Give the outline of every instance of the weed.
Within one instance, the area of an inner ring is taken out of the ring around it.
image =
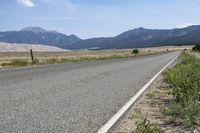
[[[137,122],[136,125],[137,127],[135,133],[160,133],[161,131],[158,125],[156,124],[151,124],[149,120],[148,121],[146,117],[142,122]]]
[[[145,95],[150,98],[153,98],[157,95],[153,92],[150,92]]]
[[[35,65],[40,63],[39,59],[34,59],[32,63],[32,65]]]
[[[55,58],[51,58],[46,60],[47,64],[54,64],[59,62],[59,59]]]

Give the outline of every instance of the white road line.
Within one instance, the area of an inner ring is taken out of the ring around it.
[[[133,96],[118,112],[108,121],[96,132],[98,133],[107,133],[112,127],[120,118],[133,104],[142,94],[149,86],[166,68],[177,59],[179,55],[174,58],[165,66],[151,79]]]

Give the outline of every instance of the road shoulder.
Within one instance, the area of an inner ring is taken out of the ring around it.
[[[170,133],[178,132],[185,133],[191,133],[195,131],[200,131],[199,127],[190,127],[183,124],[180,119],[174,118],[169,114],[167,112],[168,107],[173,99],[172,90],[169,85],[168,83],[167,85],[163,74],[162,74],[158,76],[148,88],[149,89],[145,92],[143,94],[118,123],[112,131],[112,132],[117,133],[128,133],[133,132],[137,129],[137,124],[135,123],[140,123],[145,119],[149,120],[150,124],[157,125],[160,129],[161,132]],[[168,69],[172,67],[177,63],[175,61]]]

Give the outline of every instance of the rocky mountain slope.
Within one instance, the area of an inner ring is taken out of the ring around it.
[[[0,32],[0,42],[15,43],[35,44],[40,44],[45,45],[56,46],[62,48],[66,47],[66,46],[81,40],[81,39],[74,35],[68,35],[70,36],[54,31],[48,31],[43,29],[39,27],[28,27],[18,31],[12,31]]]

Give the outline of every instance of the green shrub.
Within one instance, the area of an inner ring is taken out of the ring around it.
[[[142,122],[138,123],[136,123],[137,128],[136,129],[135,133],[160,133],[161,132],[159,127],[157,127],[159,126],[155,124],[151,124],[149,120],[148,121],[146,117]]]
[[[191,49],[194,51],[200,51],[200,45],[198,45],[200,44],[196,45]]]
[[[132,52],[132,54],[139,54],[139,50],[138,49],[134,49]]]

